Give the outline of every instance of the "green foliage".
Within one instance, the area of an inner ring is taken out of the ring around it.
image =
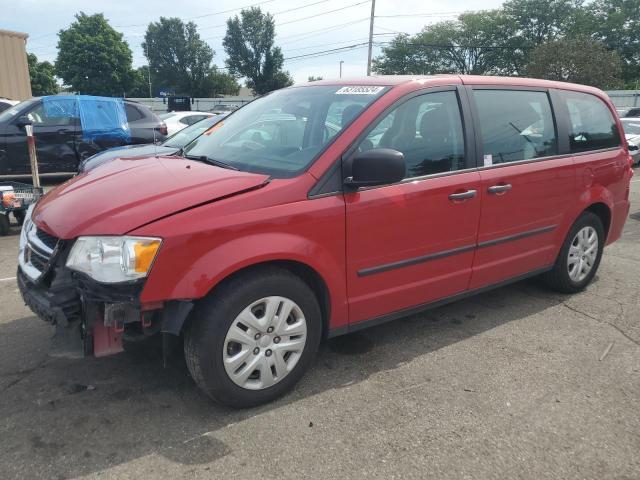
[[[321,76],[315,76],[311,75],[313,76],[308,76],[308,82],[313,82],[323,80],[323,77]]]
[[[617,52],[608,50],[603,44],[585,37],[571,39],[562,39],[543,43],[531,52],[527,69],[527,75],[531,77],[570,82],[594,86],[600,88],[616,88],[620,86],[620,76],[622,69],[621,59]]]
[[[27,56],[31,87],[33,96],[53,95],[59,92],[59,87],[55,79],[55,70],[53,65],[47,61],[39,62],[36,55],[30,52]]]
[[[247,86],[259,95],[294,84],[288,73],[282,70],[284,60],[280,47],[274,47],[275,31],[275,26],[272,14],[263,14],[260,8],[253,7],[247,10],[242,9],[240,15],[227,20],[227,31],[223,41],[224,48],[228,56],[226,63],[231,74],[247,78]]]
[[[204,97],[211,96],[214,92],[224,94],[236,92],[239,87],[233,78],[217,71],[212,68],[212,61],[215,53],[208,44],[201,39],[198,33],[196,24],[192,22],[185,23],[178,18],[169,18],[161,17],[159,21],[150,23],[147,29],[142,47],[151,66],[153,90],[166,89],[174,90],[178,94],[184,94],[196,97]]]
[[[132,84],[130,88],[126,93],[128,97],[137,98],[147,98],[150,96],[149,87],[149,79],[148,66],[142,66],[132,72]]]
[[[439,22],[425,27],[420,33],[412,37],[407,35],[399,35],[393,39],[389,47],[383,48],[383,54],[374,61],[375,72],[386,74],[424,74],[447,73],[478,74],[512,74],[514,69],[512,58],[507,54],[512,49],[509,43],[513,34],[513,30],[507,18],[498,10],[461,14],[456,21]]]
[[[611,50],[617,51],[623,60],[622,77],[626,83],[633,83],[640,79],[640,0],[597,0],[588,7],[594,18],[593,38],[602,42]]]
[[[541,66],[548,63],[550,52],[555,51],[571,64],[571,78],[589,78],[592,84],[609,85],[617,82],[618,75],[628,85],[640,78],[640,0],[594,0],[591,4],[581,0],[508,0],[500,10],[461,14],[455,21],[440,22],[425,26],[421,32],[413,36],[403,34],[396,36],[374,61],[374,71],[383,74],[430,74],[443,73],[521,75],[546,71]],[[617,64],[616,59],[622,58],[622,66],[595,78],[598,62],[603,61],[607,67]],[[590,46],[586,39],[596,41],[598,55],[591,56],[586,52],[576,52],[579,46]],[[570,47],[574,57],[559,51],[558,47]],[[602,56],[601,46],[618,55]],[[535,64],[528,66],[533,60],[536,51]],[[543,44],[550,46],[538,51]],[[551,70],[560,67],[556,62]],[[593,72],[584,75],[576,72]]]
[[[114,30],[108,23],[103,14],[87,15],[81,11],[69,28],[59,32],[58,55],[55,64],[55,73],[69,86],[74,90],[83,94],[103,95],[107,96],[120,95],[126,92],[132,81],[132,53],[122,34]]]

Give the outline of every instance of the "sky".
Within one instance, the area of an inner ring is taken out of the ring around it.
[[[133,53],[134,68],[145,65],[146,59],[140,46],[147,24],[162,17],[177,17],[197,24],[200,35],[215,51],[214,64],[224,68],[225,53],[222,44],[227,18],[237,15],[242,7],[259,6],[262,10],[274,14],[276,25],[276,45],[281,46],[285,59],[284,69],[290,72],[296,82],[306,82],[309,76],[320,76],[326,79],[339,77],[340,61],[342,62],[343,77],[365,76],[366,72],[368,35],[371,0],[221,0],[213,1],[191,0],[108,0],[99,2],[84,0],[0,0],[0,28],[28,33],[27,50],[37,55],[40,60],[54,61],[56,56],[57,32],[73,23],[75,13],[82,11],[88,14],[103,13],[113,27],[123,33]],[[374,56],[380,53],[381,43],[390,41],[398,32],[416,33],[429,23],[453,19],[460,12],[500,7],[501,0],[376,0],[374,31]]]

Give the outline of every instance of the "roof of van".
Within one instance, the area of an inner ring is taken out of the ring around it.
[[[543,88],[552,88],[582,91],[603,95],[602,91],[593,87],[571,83],[538,79],[518,77],[485,76],[475,75],[461,75],[443,74],[441,75],[424,75],[374,76],[338,79],[321,80],[295,86],[322,85],[338,85],[397,86],[411,83],[424,84],[462,84],[519,86]]]

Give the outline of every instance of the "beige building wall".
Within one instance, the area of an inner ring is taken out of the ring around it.
[[[32,94],[26,52],[26,42],[28,35],[24,33],[14,32],[0,29],[0,97],[5,97],[14,100],[23,100],[31,98]]]

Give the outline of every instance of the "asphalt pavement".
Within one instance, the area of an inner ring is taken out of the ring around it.
[[[121,355],[99,359],[70,360],[48,357],[52,328],[33,316],[22,303],[14,280],[19,231],[0,239],[0,479],[127,478],[290,479],[427,479],[640,479],[640,219],[640,175],[632,183],[632,207],[622,240],[607,248],[598,274],[589,289],[571,297],[550,292],[533,278],[441,308],[324,343],[313,368],[292,393],[275,403],[248,410],[233,410],[215,405],[196,389],[179,354],[163,369],[158,341],[137,344]]]

